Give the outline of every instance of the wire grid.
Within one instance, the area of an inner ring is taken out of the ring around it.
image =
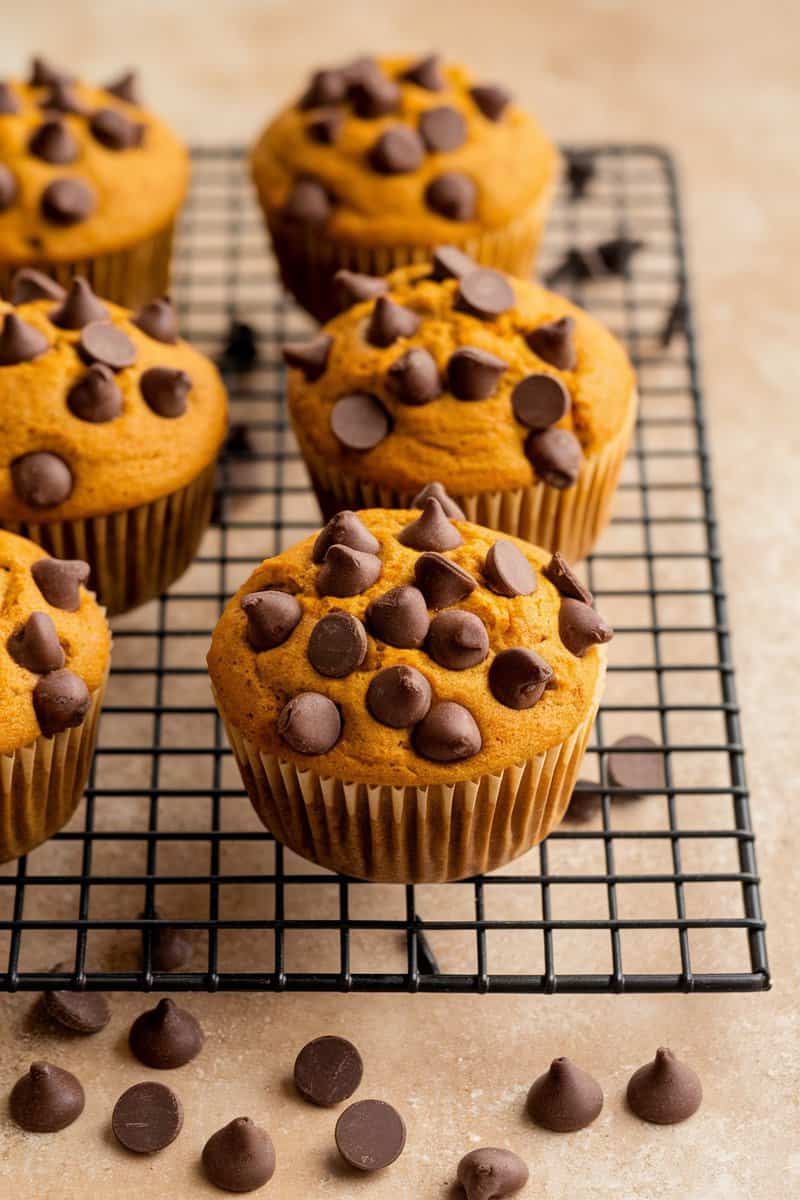
[[[203,657],[220,608],[257,561],[312,531],[319,517],[284,414],[280,343],[311,325],[281,294],[238,148],[197,150],[192,194],[181,228],[175,289],[184,334],[202,349],[219,356],[231,320],[247,321],[256,333],[259,357],[251,371],[226,370],[234,427],[243,426],[221,466],[218,516],[196,562],[166,597],[115,621],[114,669],[86,800],[66,830],[19,862],[0,869],[0,983],[4,989],[81,988],[495,992],[756,991],[770,986],[759,895],[692,325],[664,349],[659,337],[672,303],[687,292],[686,265],[674,165],[666,152],[650,146],[586,146],[597,171],[586,198],[574,203],[561,191],[549,227],[541,269],[551,268],[571,245],[587,246],[621,233],[647,242],[623,275],[564,287],[625,340],[640,375],[641,415],[609,530],[584,570],[599,607],[616,627],[607,692],[582,774],[602,787],[602,806],[587,824],[566,823],[531,853],[490,876],[447,885],[397,887],[345,880],[303,861],[276,843],[257,821],[243,792],[208,690]],[[665,786],[636,799],[607,780],[607,747],[631,731],[647,734],[664,747]],[[151,934],[163,922],[192,931],[193,959],[186,969],[166,975],[153,970]]]

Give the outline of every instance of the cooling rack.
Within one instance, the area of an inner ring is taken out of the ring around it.
[[[221,467],[215,519],[194,565],[166,596],[115,621],[114,665],[97,753],[85,799],[68,828],[26,858],[0,869],[0,987],[7,990],[64,987],[139,990],[298,990],[555,993],[758,991],[770,986],[694,336],[687,292],[686,260],[674,164],[667,152],[651,146],[597,145],[578,149],[593,176],[580,200],[562,189],[549,225],[541,269],[554,271],[568,252],[621,236],[644,243],[616,275],[581,280],[581,271],[560,272],[561,286],[624,338],[640,375],[641,414],[609,529],[586,567],[587,581],[616,632],[607,692],[582,773],[602,790],[602,803],[586,823],[566,822],[542,845],[496,874],[455,884],[405,887],[367,884],[331,875],[282,849],[258,823],[244,794],[209,694],[203,660],[219,609],[256,562],[312,531],[319,518],[284,412],[280,343],[308,331],[309,321],[282,297],[238,148],[196,150],[194,183],[178,239],[175,293],[184,334],[221,363],[232,398],[232,435]],[[638,798],[610,783],[606,767],[608,747],[626,733],[646,733],[662,747],[665,785]],[[164,923],[188,930],[194,953],[188,966],[169,975],[153,969],[152,935]]]

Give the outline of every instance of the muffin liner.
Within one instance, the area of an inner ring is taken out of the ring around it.
[[[168,227],[124,250],[75,261],[53,262],[33,258],[27,263],[0,263],[0,294],[6,297],[10,295],[11,281],[18,270],[23,266],[36,268],[66,287],[76,275],[86,276],[96,295],[126,307],[135,309],[154,297],[166,294],[169,290],[171,256],[175,226],[172,222]]]
[[[334,871],[368,880],[400,883],[452,881],[496,869],[524,853],[545,838],[562,819],[570,800],[603,690],[606,657],[599,647],[601,664],[588,714],[567,739],[538,755],[493,774],[428,787],[371,785],[328,777],[261,751],[221,716],[244,783],[257,814],[278,840],[300,855]]]
[[[55,557],[84,559],[91,566],[91,588],[111,616],[137,607],[165,591],[190,566],[211,516],[216,463],[212,463],[188,485],[166,496],[130,509],[98,516],[51,522],[0,522],[3,528],[35,541]]]
[[[42,734],[32,743],[10,754],[0,754],[0,864],[20,857],[48,839],[70,820],[82,797],[96,741],[100,715],[108,673],[92,696],[90,707],[82,724],[48,738]]]

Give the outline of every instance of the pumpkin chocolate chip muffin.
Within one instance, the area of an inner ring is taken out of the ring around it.
[[[135,314],[98,298],[84,278],[76,278],[67,292],[39,272],[25,269],[12,280],[11,303],[0,302],[0,527],[29,537],[60,557],[88,560],[98,596],[112,613],[135,607],[166,589],[190,564],[209,519],[216,459],[227,428],[226,392],[214,364],[178,337],[176,318],[168,299],[153,300]]]
[[[591,605],[591,598],[562,558],[468,522],[440,487],[433,486],[420,511],[374,510],[338,513],[317,535],[262,563],[228,604],[214,632],[208,663],[215,696],[250,798],[265,824],[294,851],[327,867],[364,878],[397,881],[454,879],[501,866],[546,836],[565,812],[601,695],[610,629]]]
[[[580,560],[589,551],[606,524],[637,410],[634,373],[622,345],[597,321],[564,298],[537,285],[480,266],[453,246],[436,249],[432,262],[398,270],[384,279],[340,271],[336,281],[342,312],[309,342],[284,347],[289,368],[288,401],[292,423],[325,517],[342,508],[409,507],[426,480],[439,479],[470,519]]]
[[[188,152],[167,126],[140,104],[135,77],[129,73],[101,88],[86,84],[37,58],[27,81],[0,81],[0,294],[7,295],[11,277],[20,266],[34,266],[66,285],[75,273],[87,276],[99,294],[132,307],[167,290],[174,221],[185,197],[189,175]]]
[[[286,287],[309,312],[324,321],[337,310],[332,275],[340,268],[381,275],[396,267],[428,258],[439,241],[456,244],[479,261],[525,277],[531,272],[558,168],[558,155],[534,119],[515,104],[505,88],[474,79],[464,66],[443,64],[435,54],[419,61],[408,57],[362,58],[342,67],[315,72],[303,94],[268,125],[252,150],[251,169]]]
[[[0,530],[0,863],[21,856],[51,836],[70,819],[81,797],[89,769],[110,659],[110,634],[103,612],[86,586],[90,569],[85,562],[55,560],[30,541]]]

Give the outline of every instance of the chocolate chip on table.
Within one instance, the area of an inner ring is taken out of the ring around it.
[[[47,87],[62,83],[75,83],[74,78],[66,72],[56,67],[42,56],[38,55],[33,57],[31,64],[31,72],[28,82],[31,87]]]
[[[322,225],[328,220],[332,210],[331,199],[325,187],[317,180],[306,176],[295,181],[290,189],[283,208],[283,216],[290,221],[309,226]]]
[[[382,133],[369,151],[368,160],[372,169],[378,173],[388,175],[409,173],[415,171],[421,164],[425,156],[425,146],[419,134],[408,125],[395,125]]]
[[[48,613],[35,612],[30,615],[25,623],[8,639],[7,650],[16,663],[32,673],[43,675],[64,667],[65,657],[54,623]]]
[[[141,104],[138,85],[138,74],[134,71],[126,71],[116,79],[105,85],[103,90],[128,103],[137,106]]]
[[[525,443],[525,452],[537,475],[545,484],[560,490],[573,486],[578,479],[583,461],[583,454],[580,443],[573,433],[568,430],[555,426],[540,431],[532,430]]]
[[[67,177],[52,181],[43,191],[41,199],[41,208],[44,218],[51,223],[63,226],[70,226],[84,221],[93,213],[96,203],[96,196],[91,187],[81,179],[73,177]]]
[[[382,278],[340,269],[334,274],[334,288],[340,312],[356,304],[366,300],[374,299],[388,291],[388,282]]]
[[[79,147],[76,139],[65,123],[59,117],[44,122],[35,129],[28,143],[28,149],[33,156],[51,165],[64,165],[74,162],[79,154]]]
[[[18,186],[15,177],[9,168],[0,163],[0,212],[4,212],[8,210],[14,202],[18,194]]]
[[[475,1149],[464,1156],[458,1164],[457,1179],[465,1191],[466,1200],[500,1200],[521,1190],[529,1180],[528,1166],[512,1151],[500,1148],[486,1147]]]
[[[69,497],[73,488],[73,478],[69,468],[62,458],[49,452],[42,451],[25,454],[11,463],[11,474],[14,491],[22,502],[33,508],[47,508],[61,503]]]
[[[257,451],[252,439],[250,431],[245,424],[236,424],[231,426],[228,435],[225,440],[223,451],[226,456],[236,459],[251,459],[257,456]]]
[[[334,544],[328,550],[318,572],[317,581],[317,589],[320,595],[343,597],[358,595],[369,589],[381,575],[382,567],[380,558],[376,555],[356,550],[342,544]]]
[[[456,762],[472,757],[480,751],[482,744],[480,731],[471,713],[460,704],[449,701],[441,701],[433,704],[427,714],[414,730],[413,739],[415,750],[424,758],[437,762]]]
[[[627,1089],[627,1101],[630,1108],[640,1119],[657,1124],[674,1124],[689,1119],[699,1108],[702,1101],[702,1084],[696,1072],[680,1060],[668,1048],[658,1048],[654,1061],[639,1068],[630,1079]]]
[[[90,574],[90,567],[86,562],[79,560],[63,560],[44,556],[30,567],[33,578],[42,595],[48,604],[59,609],[72,612],[77,611],[80,605],[80,586],[87,584]]]
[[[91,697],[85,682],[78,676],[68,669],[59,669],[51,672],[39,679],[33,691],[33,705],[42,735],[49,737],[79,725],[83,722],[91,703]]]
[[[56,301],[62,301],[66,295],[65,289],[49,276],[33,268],[22,268],[14,274],[11,284],[10,300],[13,305],[21,305],[42,299],[50,299]],[[52,322],[52,312],[50,318]]]
[[[499,272],[488,268],[480,267],[469,273],[461,279],[457,295],[456,306],[459,310],[467,312],[481,320],[493,320],[512,308],[516,302],[513,289],[507,278]]]
[[[450,171],[436,176],[428,185],[425,192],[425,202],[430,209],[449,220],[458,221],[471,221],[476,214],[478,189],[472,178],[460,172]]]
[[[368,641],[363,623],[351,614],[340,610],[333,610],[321,618],[314,627],[309,638],[307,654],[312,667],[321,675],[331,678],[345,678],[360,666],[366,657]]]
[[[141,1014],[132,1024],[129,1035],[129,1046],[134,1056],[143,1064],[154,1069],[173,1069],[183,1066],[198,1055],[204,1043],[204,1034],[198,1022],[188,1010],[179,1007],[171,1000],[166,998],[159,1001],[156,1007]]]
[[[440,613],[432,620],[427,641],[427,650],[431,658],[440,665],[451,670],[464,670],[483,662],[489,653],[489,638],[485,625],[477,614],[457,609],[449,609]]]
[[[48,339],[38,328],[24,321],[14,312],[7,312],[0,333],[0,367],[14,366],[33,360],[48,350],[50,346]]]
[[[433,268],[432,277],[439,282],[450,278],[461,279],[477,269],[477,264],[474,259],[456,247],[449,245],[443,245],[436,248],[433,255]]]
[[[446,86],[446,81],[441,68],[441,59],[439,55],[434,53],[426,56],[416,62],[404,72],[402,78],[426,90],[436,92],[444,90]]]
[[[373,676],[366,694],[366,706],[373,718],[382,724],[394,728],[405,728],[415,724],[423,718],[431,706],[432,692],[429,682],[421,672],[407,665],[397,665],[382,669]]]
[[[302,608],[296,597],[288,593],[275,589],[267,589],[246,594],[239,603],[247,621],[247,639],[252,648],[258,652],[269,650],[285,643],[298,624],[302,616]]]
[[[14,115],[19,111],[20,107],[19,101],[15,93],[6,81],[0,81],[0,115]]]
[[[594,1078],[566,1057],[559,1057],[552,1061],[549,1070],[537,1078],[530,1089],[527,1100],[528,1113],[537,1124],[555,1132],[573,1132],[585,1128],[595,1120],[602,1110],[604,1100],[602,1090]]]
[[[585,586],[561,553],[556,551],[552,556],[550,561],[543,569],[543,574],[556,588],[562,596],[582,601],[586,604],[591,604],[593,599],[591,592]]]
[[[154,299],[145,304],[133,319],[133,323],[149,337],[161,343],[168,344],[175,344],[178,339],[178,328],[175,310],[168,296],[163,296]]]
[[[585,196],[589,183],[594,179],[596,172],[594,157],[589,152],[574,150],[564,151],[566,162],[566,176],[569,186],[569,199],[573,201],[580,200]]]
[[[325,754],[334,747],[341,734],[342,722],[338,707],[327,697],[317,692],[305,692],[297,695],[285,705],[278,717],[278,732],[285,742],[298,753],[309,755]]]
[[[424,643],[430,624],[425,597],[417,587],[402,586],[390,590],[370,603],[366,612],[366,623],[373,636],[387,644],[400,648],[420,648]]]
[[[330,421],[332,432],[344,449],[362,453],[374,448],[389,434],[391,422],[388,414],[376,397],[368,393],[356,392],[342,397],[336,401],[331,412]]]
[[[82,355],[88,363],[96,362],[103,363],[116,372],[133,364],[136,360],[137,352],[134,344],[125,332],[110,321],[101,320],[91,322],[82,328],[79,339],[79,346]]]
[[[497,701],[505,706],[517,710],[529,709],[539,702],[554,674],[548,663],[532,650],[522,647],[515,647],[499,652],[491,664],[488,678],[490,690]]]
[[[139,123],[132,120],[117,109],[103,108],[94,112],[88,124],[93,137],[107,149],[118,152],[141,145],[145,128]]]
[[[183,1108],[179,1097],[167,1086],[158,1082],[148,1081],[133,1085],[120,1096],[115,1105],[112,1115],[112,1130],[119,1143],[131,1152],[142,1154],[152,1154],[165,1148],[176,1139],[183,1125]]]
[[[170,925],[163,922],[152,927],[142,928],[143,952],[143,962],[146,941],[149,940],[150,952],[150,965],[155,972],[168,972],[178,970],[188,965],[192,957],[193,949],[189,931],[183,928]],[[152,915],[155,921],[161,922],[162,918],[155,910]]]
[[[347,80],[344,71],[332,69],[319,69],[312,74],[309,86],[300,101],[300,107],[304,109],[317,108],[341,103],[346,98]]]
[[[577,824],[585,824],[592,820],[601,811],[602,803],[602,791],[597,783],[579,779],[576,783],[563,819],[564,821]]]
[[[421,317],[411,310],[394,302],[387,295],[379,295],[376,301],[366,329],[366,340],[370,345],[385,348],[391,345],[400,338],[413,336],[421,324]]]
[[[192,387],[192,380],[184,370],[168,367],[152,367],[144,372],[139,381],[140,392],[147,405],[156,415],[168,419],[178,418],[187,411],[189,394]]]
[[[639,790],[644,793],[665,788],[665,775],[663,749],[646,735],[626,735],[617,741],[610,747],[607,762],[610,782],[615,786],[630,790],[632,794],[624,799],[640,799]]]
[[[75,1033],[86,1035],[98,1033],[108,1025],[111,1017],[111,1012],[106,996],[99,992],[89,991],[51,990],[43,993],[43,1008],[47,1016],[61,1026]]]
[[[294,1081],[298,1091],[303,1098],[319,1106],[328,1107],[336,1105],[349,1098],[359,1087],[363,1074],[363,1063],[357,1048],[349,1041],[341,1037],[328,1035],[316,1038],[305,1045],[299,1053],[294,1064]]]
[[[343,1112],[336,1123],[335,1132],[336,1144],[340,1154],[349,1165],[363,1171],[375,1171],[391,1165],[402,1154],[406,1141],[406,1128],[402,1117],[393,1107],[384,1101],[370,1099],[354,1103]]]
[[[507,363],[495,355],[476,347],[466,346],[454,351],[447,364],[447,381],[450,392],[458,399],[464,401],[481,401],[492,395],[501,376],[507,370]]]
[[[422,514],[415,520],[404,526],[397,535],[397,541],[410,548],[421,551],[444,551],[460,546],[463,542],[463,537],[447,516],[438,500],[432,496],[425,500]]]
[[[477,585],[475,579],[465,570],[440,554],[432,552],[424,552],[416,561],[414,571],[414,581],[426,600],[429,607],[439,610],[459,602],[474,591]]]
[[[106,423],[118,417],[123,412],[123,396],[115,380],[113,371],[105,364],[93,363],[85,374],[76,382],[67,394],[67,405],[72,413],[79,419],[92,423]]]
[[[570,371],[574,369],[576,364],[576,353],[574,341],[574,319],[568,315],[559,319],[545,323],[525,334],[525,340],[530,349],[544,361],[560,370]]]
[[[607,273],[615,275],[621,275],[625,273],[630,262],[635,255],[644,248],[645,243],[640,240],[622,235],[598,244],[595,249]]]
[[[442,105],[427,110],[422,113],[419,120],[419,131],[426,148],[431,153],[447,152],[457,149],[467,140],[468,132],[466,120],[459,110],[447,105]]]
[[[559,635],[564,646],[576,657],[582,657],[591,646],[609,642],[613,636],[613,630],[591,606],[581,601],[565,597],[561,601],[559,613]]]
[[[342,510],[334,515],[321,530],[315,541],[312,553],[312,560],[316,563],[323,562],[328,551],[332,545],[339,544],[367,554],[376,555],[380,552],[380,543],[363,523],[356,513],[351,510]]]
[[[552,375],[541,373],[533,373],[526,376],[515,385],[511,397],[512,407],[515,418],[528,429],[539,430],[545,429],[561,420],[571,408],[570,393],[561,381]]]
[[[87,279],[75,276],[67,293],[62,293],[63,301],[49,313],[49,321],[58,327],[70,330],[80,330],[90,323],[105,321],[109,316],[108,308],[96,297]]]
[[[410,507],[415,508],[424,508],[425,502],[432,497],[437,500],[446,514],[450,519],[466,521],[466,515],[459,505],[449,496],[441,482],[433,481],[425,485],[413,498]]]
[[[249,1192],[260,1188],[271,1179],[275,1171],[276,1157],[273,1142],[267,1133],[248,1117],[238,1117],[210,1137],[203,1148],[202,1161],[205,1173],[210,1182],[222,1190],[237,1193]]]
[[[284,344],[282,350],[284,361],[288,367],[300,369],[307,381],[313,382],[320,378],[326,369],[333,341],[332,335],[321,333],[308,341]]]
[[[387,382],[392,392],[400,402],[413,406],[421,406],[430,402],[442,393],[442,382],[436,362],[428,350],[421,347],[411,347],[392,363],[387,372]]]
[[[486,84],[473,86],[470,90],[470,95],[483,116],[493,122],[499,121],[512,99],[511,95],[506,89],[499,85]]]
[[[659,339],[662,348],[666,349],[678,334],[687,332],[689,313],[688,301],[685,291],[682,287],[677,297],[670,309]]]
[[[32,1064],[27,1074],[21,1077],[13,1087],[8,1101],[11,1118],[24,1130],[39,1133],[57,1132],[73,1123],[83,1112],[85,1101],[84,1091],[78,1079],[71,1073],[47,1062],[37,1061]]]
[[[504,539],[498,539],[490,548],[486,556],[484,567],[484,574],[491,588],[495,593],[510,598],[531,594],[536,590],[537,584],[535,571],[523,553],[512,543]]]
[[[258,360],[258,347],[256,334],[252,326],[243,321],[232,318],[229,327],[226,342],[220,356],[220,362],[223,369],[243,372],[252,369]]]
[[[377,65],[365,70],[349,85],[348,94],[357,116],[369,119],[386,115],[398,109],[401,96],[401,90],[398,84],[381,72]]]

